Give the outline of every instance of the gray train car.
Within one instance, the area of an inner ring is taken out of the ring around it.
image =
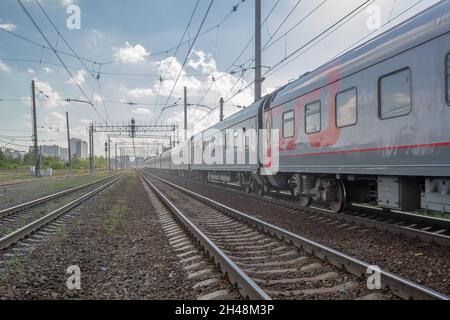
[[[152,158],[148,160],[147,167],[151,168],[152,169],[160,169],[160,155],[153,157]]]
[[[312,199],[321,199],[329,202],[335,211],[340,211],[347,201],[370,202],[389,208],[412,210],[420,208],[450,212],[450,1],[443,1],[391,30],[297,80],[289,84],[274,94],[271,103],[265,106],[262,127],[280,129],[280,174],[267,178],[266,183],[273,188],[290,189],[293,194],[306,204]]]
[[[166,150],[168,151],[164,151],[160,156],[160,169],[166,170],[170,170],[172,169],[171,150]]]
[[[450,62],[450,0],[445,0],[438,3],[394,28],[289,84],[241,112],[212,127],[220,131],[229,129],[242,130],[256,126],[258,129],[279,130],[279,172],[270,176],[261,176],[261,169],[270,169],[272,162],[267,166],[231,163],[220,164],[192,163],[188,169],[190,174],[201,179],[228,182],[236,181],[248,190],[261,194],[270,190],[287,190],[305,206],[313,200],[327,202],[335,212],[340,212],[348,202],[368,203],[391,209],[412,210],[423,209],[450,213]],[[216,140],[205,131],[188,141],[192,161],[196,152],[209,150]],[[171,169],[163,154],[160,167]],[[268,149],[266,156],[270,159],[273,150]],[[259,139],[256,144],[259,149],[263,143]]]
[[[257,135],[258,129],[261,125],[262,101],[258,102],[220,122],[203,132],[195,136],[190,140],[191,158],[192,162],[191,169],[193,175],[205,180],[224,182],[237,182],[244,186],[252,174],[256,174],[259,168],[259,163],[256,152],[250,155],[251,151],[257,149],[258,144]],[[206,161],[206,155],[210,150],[212,159],[214,156],[214,161]],[[227,159],[227,150],[232,154],[232,159]],[[198,157],[199,161],[195,161],[196,157],[195,153],[203,155],[203,157]],[[254,132],[256,135],[250,136],[249,132]],[[237,153],[242,152],[241,158]]]
[[[188,176],[190,169],[189,147],[186,148],[186,144],[184,143],[179,145],[178,145],[173,148],[170,150],[171,158],[171,163],[170,170],[176,171],[180,175],[184,175]],[[176,155],[178,159],[183,160],[184,160],[185,152],[187,157],[188,155],[187,161],[176,161],[175,157]]]

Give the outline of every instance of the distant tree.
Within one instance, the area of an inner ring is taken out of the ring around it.
[[[33,165],[34,161],[34,155],[32,153],[29,153],[25,154],[22,161],[23,165],[25,165],[29,166]]]

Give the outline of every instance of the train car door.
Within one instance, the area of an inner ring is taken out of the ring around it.
[[[272,134],[273,122],[272,111],[268,110],[264,112],[264,117],[263,121],[264,125],[264,129],[266,130],[265,137],[265,141],[262,146],[263,148],[264,159],[261,159],[262,163],[262,167],[267,170],[271,169],[272,165],[272,157],[273,153],[272,146],[272,138],[273,140]]]

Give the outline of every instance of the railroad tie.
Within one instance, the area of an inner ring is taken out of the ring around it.
[[[342,292],[347,292],[354,288],[358,286],[358,283],[354,282],[347,282],[333,287],[327,288],[324,287],[322,288],[307,289],[292,291],[279,291],[265,290],[269,295],[273,296],[286,297],[299,296],[322,295],[331,293]]]
[[[195,290],[199,290],[199,289],[211,287],[211,286],[216,284],[219,281],[215,278],[209,278],[211,279],[204,280],[194,285],[193,288]]]
[[[194,279],[201,278],[206,276],[210,276],[213,272],[213,269],[209,268],[208,269],[204,269],[199,271],[197,271],[193,273],[189,273],[187,277],[189,279]]]
[[[228,290],[219,290],[205,295],[203,296],[198,297],[197,300],[209,301],[210,300],[226,300],[226,299],[228,296],[229,295]]]

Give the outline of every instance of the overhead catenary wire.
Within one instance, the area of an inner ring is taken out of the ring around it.
[[[245,53],[255,38],[255,34],[253,34],[253,35],[246,44],[239,54],[234,60],[220,77],[216,79],[210,84],[205,92],[202,96],[200,103],[202,103],[216,82],[222,79],[226,76],[229,75],[230,71],[236,66],[236,64],[241,58]],[[279,4],[281,0],[277,0],[276,2],[269,12],[266,17],[261,24],[261,28],[267,22],[269,18],[273,13]],[[241,68],[243,72],[244,71],[248,68]]]
[[[55,30],[59,38],[61,38],[68,47],[72,53],[79,61],[88,73],[95,79],[96,77],[88,67],[81,57],[77,54],[73,48],[69,43],[64,37],[56,26],[53,21],[42,6],[39,1],[40,0],[35,0],[36,3],[48,20],[52,26]]]
[[[98,86],[99,92],[101,96],[102,102],[106,115],[106,122],[110,121],[109,120],[109,113],[105,102],[104,101],[104,97],[102,88],[100,82],[100,77],[99,75],[97,76],[90,70],[86,64],[75,51],[71,45],[69,43],[64,37],[54,23],[42,6],[39,1],[40,0],[35,0],[36,3],[44,14],[50,23],[57,33],[58,37],[60,37],[69,48],[71,51],[77,58],[84,68],[91,76],[91,77],[95,79]],[[101,69],[101,65],[100,63],[99,70],[99,74]]]
[[[167,105],[169,102],[175,89],[181,74],[182,73],[185,66],[194,47],[199,35],[208,16],[213,5],[215,0],[210,0],[210,2],[202,20],[192,43],[187,53],[183,63],[177,76],[175,82],[169,95],[166,101],[165,105]],[[163,113],[163,109],[156,122],[158,123]]]
[[[76,56],[68,52],[60,50],[53,48],[53,49],[48,46],[45,45],[36,41],[30,39],[15,32],[8,30],[4,28],[0,28],[0,31],[2,31],[12,36],[39,47],[43,49],[44,50],[52,51],[53,52],[55,51],[62,55],[69,56],[67,57],[77,58]],[[83,60],[87,62],[96,64],[99,63],[95,61],[84,57],[79,57]]]
[[[157,97],[156,98],[156,104],[158,104],[162,86],[163,82],[172,65],[175,58],[178,54],[178,52],[185,37],[192,23],[194,17],[199,5],[200,1],[201,0],[197,0],[192,13],[190,17],[186,27],[184,31],[177,47],[174,54],[173,58],[171,59],[170,60],[169,64],[160,79],[160,85]]]
[[[277,28],[272,34],[269,38],[269,39],[264,47],[268,46],[267,45],[273,38],[284,25],[287,21],[289,18],[297,8],[303,0],[298,0],[297,2],[288,14]]]
[[[140,73],[118,72],[112,72],[96,71],[96,74],[102,76],[110,76],[133,77],[141,77],[156,78],[160,78],[161,76],[160,74],[152,73]],[[31,63],[59,67],[63,68],[63,65],[54,62],[50,62],[45,60],[40,60],[32,59],[20,58],[0,57],[0,60],[14,62],[27,63]],[[209,77],[214,74],[190,74],[188,75],[183,75],[180,77]],[[68,68],[74,70],[79,70],[79,67],[67,65]],[[166,76],[165,80],[174,80],[174,78],[167,78]],[[94,70],[91,71],[94,72]]]
[[[349,46],[343,50],[333,57],[330,61],[335,59],[339,56],[345,53],[353,48],[358,45],[369,37],[377,32],[379,32],[379,30],[374,30]],[[390,23],[411,10],[424,1],[425,0],[420,0],[408,7],[403,11],[398,14],[394,17],[391,15],[388,21],[379,28],[382,29],[387,25],[390,24]]]
[[[375,33],[380,31],[379,29],[373,31],[366,35],[350,46],[345,49],[341,51],[331,59],[328,63],[334,60],[338,57],[344,54],[349,50],[350,50]],[[419,0],[394,17],[389,19],[386,23],[382,25],[380,29],[384,28],[387,25],[394,20],[405,14],[424,1],[425,0]],[[269,70],[264,76],[266,76],[274,73],[281,69],[280,65],[278,68]],[[284,67],[305,53],[305,51],[299,54],[292,59],[286,64],[281,67]],[[250,84],[245,88],[240,90],[228,100],[232,99],[234,97],[239,94],[244,90],[252,84]],[[355,12],[359,10],[358,9],[354,10],[348,15],[346,17],[351,16]],[[323,40],[323,37],[321,40],[306,50],[309,50]],[[348,23],[351,19],[349,19],[344,23]],[[357,15],[355,14],[351,17],[353,18]],[[362,4],[364,6],[367,1]],[[370,1],[369,6],[372,2],[374,1]],[[319,36],[315,38],[320,38],[320,34]],[[344,19],[345,20],[345,16]]]
[[[263,52],[267,50],[272,47],[281,40],[284,39],[286,40],[288,35],[295,29],[299,26],[309,18],[320,9],[323,5],[329,1],[330,0],[324,0],[320,3],[310,11],[293,26],[287,31],[271,42],[270,41],[272,40],[267,41],[265,45],[263,46],[262,51]],[[253,56],[244,62],[243,65],[247,65],[252,63],[255,58],[254,54]]]
[[[78,83],[73,75],[63,60],[60,55],[54,48],[50,42],[47,37],[37,23],[23,4],[21,0],[16,0],[25,13],[31,21],[35,27],[44,39],[50,48],[51,48],[66,71],[70,76],[73,82],[79,89],[82,94],[87,100],[88,101],[90,101],[89,97],[79,83]],[[91,105],[99,117],[104,121],[103,117],[98,111],[95,107],[93,103],[91,101]]]
[[[373,31],[361,38],[356,42],[350,46],[345,49],[341,51],[330,60],[326,63],[328,63],[334,60],[338,57],[341,56],[354,47],[359,44],[366,39],[383,28],[391,22],[404,14],[408,12],[418,5],[424,1],[425,0],[419,0],[394,17],[394,18],[390,17],[389,20],[378,29]],[[299,57],[304,54],[315,46],[329,36],[328,34],[327,36],[321,39],[312,46],[301,52],[290,61],[289,63],[293,61]],[[269,71],[272,73],[279,71],[283,67],[279,67],[279,68],[271,70]],[[354,14],[352,18],[361,12],[362,12],[362,10],[359,12]],[[369,5],[376,1],[372,0],[369,4]],[[337,29],[333,30],[335,31],[341,27],[343,26],[341,25]]]
[[[292,61],[296,59],[310,50],[317,45],[330,36],[342,27],[349,22],[360,13],[363,11],[377,0],[367,0],[351,12],[338,21],[326,30],[320,34],[314,39],[310,41],[298,48],[288,55],[282,60],[272,67],[266,74],[266,77],[276,72],[282,68],[280,66],[288,59],[293,58],[288,63],[283,65],[282,67],[284,67]],[[303,51],[301,50],[306,49]],[[295,54],[300,53],[297,55]]]
[[[318,35],[314,37],[282,59],[273,65],[267,72],[263,74],[263,77],[267,77],[271,72],[286,62],[290,58],[303,49],[313,43],[331,30],[352,15],[368,5],[375,0],[367,0],[361,4],[329,27],[327,28]],[[248,84],[243,88],[239,89],[239,91],[234,94],[225,101],[225,102],[229,101],[241,93],[253,84],[254,84],[254,80]],[[351,20],[347,20],[346,23],[347,23]],[[289,63],[293,62],[291,60]]]
[[[211,27],[203,31],[199,34],[197,38],[201,37],[214,31],[219,27],[223,25],[234,13],[238,11],[238,10],[243,2],[244,4],[246,0],[239,0],[225,16],[218,23]],[[135,57],[127,59],[118,59],[110,61],[104,62],[101,64],[105,65],[119,63],[132,61],[138,59],[142,59],[143,55],[139,57]],[[173,46],[173,47],[150,54],[150,56],[168,55],[171,52],[175,51],[178,45]],[[181,43],[182,46],[186,45],[190,46],[195,37],[190,37]]]

